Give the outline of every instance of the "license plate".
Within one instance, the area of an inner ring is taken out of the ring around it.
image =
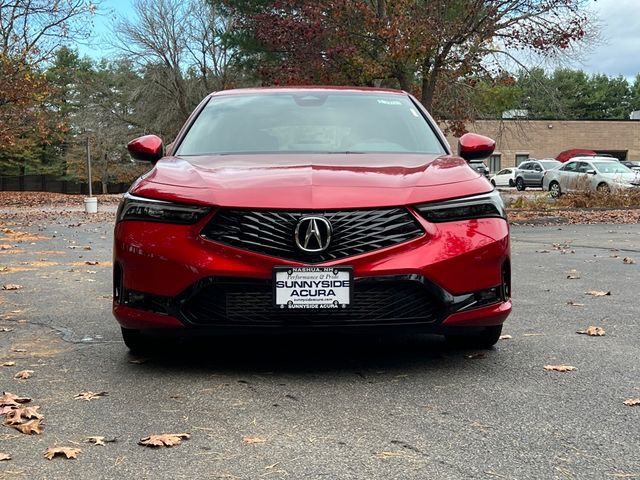
[[[273,274],[274,296],[274,303],[276,307],[284,309],[329,309],[344,308],[351,303],[353,271],[351,267],[274,267]]]

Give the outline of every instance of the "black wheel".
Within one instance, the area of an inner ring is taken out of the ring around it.
[[[513,179],[509,179],[509,187],[514,187],[515,185],[514,181]]]
[[[560,197],[561,193],[561,191],[559,183],[555,181],[554,181],[549,184],[549,191],[552,198],[556,198]]]
[[[516,189],[519,191],[524,191],[526,187],[525,186],[523,179],[524,178],[518,177],[516,180]]]
[[[610,188],[608,184],[603,182],[597,186],[597,190],[598,192],[607,194],[610,193]]]
[[[495,180],[492,180],[490,181],[493,186],[493,187],[497,187],[496,186]]]
[[[153,339],[144,336],[140,330],[121,328],[122,336],[125,344],[133,354],[143,353],[147,353],[153,350],[154,346]]]
[[[487,327],[478,333],[466,335],[445,335],[446,342],[451,346],[455,348],[480,349],[491,349],[498,341],[502,331],[502,325]]]

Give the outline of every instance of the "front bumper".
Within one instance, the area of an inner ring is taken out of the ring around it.
[[[503,219],[483,219],[433,224],[418,218],[426,233],[419,238],[387,248],[348,258],[326,262],[321,265],[350,265],[354,272],[354,303],[348,309],[330,313],[281,311],[272,307],[270,281],[274,265],[302,265],[298,262],[282,260],[220,244],[202,238],[199,234],[206,219],[192,226],[130,221],[121,222],[116,226],[114,257],[114,315],[122,327],[141,330],[183,328],[231,331],[251,329],[255,331],[290,331],[311,329],[344,330],[371,328],[415,328],[436,332],[449,327],[482,327],[502,324],[510,312],[510,263],[508,226]]]

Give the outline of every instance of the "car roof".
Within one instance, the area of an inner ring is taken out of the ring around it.
[[[322,92],[349,92],[367,94],[390,94],[402,96],[409,95],[404,91],[394,89],[390,89],[369,87],[341,86],[290,86],[288,87],[267,87],[245,88],[225,90],[211,93],[210,96],[224,96],[228,95],[259,94],[285,93]]]
[[[611,157],[588,156],[587,156],[581,156],[577,157],[573,157],[568,161],[595,161],[602,162],[619,163],[618,160]]]

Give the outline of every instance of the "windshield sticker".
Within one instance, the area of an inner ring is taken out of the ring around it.
[[[389,100],[381,99],[377,99],[377,101],[379,104],[390,105],[402,105],[402,102],[395,100]]]
[[[420,118],[420,116],[418,112],[413,108],[410,108],[410,110],[414,117],[419,118]]]

